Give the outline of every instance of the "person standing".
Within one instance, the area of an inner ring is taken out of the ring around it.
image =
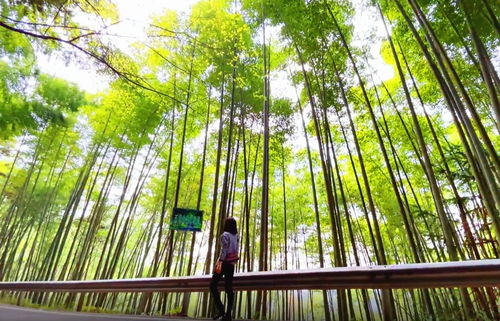
[[[218,313],[218,314],[213,317],[214,321],[219,319],[231,321],[232,319],[232,310],[234,299],[234,293],[232,287],[233,276],[236,262],[239,260],[238,254],[239,244],[236,220],[232,217],[228,217],[224,223],[224,231],[221,237],[221,250],[219,258],[216,264],[210,285],[210,290],[213,296]],[[221,300],[217,285],[224,275],[225,283],[225,290],[227,298],[227,310],[224,312],[224,306]]]

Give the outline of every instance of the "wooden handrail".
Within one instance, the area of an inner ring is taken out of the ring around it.
[[[470,287],[493,287],[500,286],[500,259],[484,260],[437,263],[428,263],[393,265],[330,268],[303,270],[252,272],[235,274],[233,284],[234,290],[288,290],[311,289],[380,289],[385,288],[396,289],[419,288]],[[107,280],[51,281],[0,282],[0,291],[61,292],[201,292],[208,291],[211,275],[198,276]]]

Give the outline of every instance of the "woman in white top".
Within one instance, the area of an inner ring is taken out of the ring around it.
[[[221,251],[210,285],[210,290],[213,296],[218,313],[213,319],[232,320],[232,309],[234,298],[234,294],[232,286],[235,264],[239,260],[238,253],[239,244],[236,220],[232,217],[230,217],[225,220],[224,227],[224,231],[221,237]],[[225,283],[225,290],[227,297],[227,310],[224,312],[224,306],[220,298],[220,294],[217,288],[217,285],[224,275]]]

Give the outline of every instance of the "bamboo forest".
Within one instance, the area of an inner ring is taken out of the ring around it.
[[[500,4],[494,0],[191,0],[187,10],[150,7],[163,1],[141,1],[137,6],[147,11],[142,27],[124,28],[123,6],[131,1],[92,0],[0,0],[0,281],[91,280],[210,275],[219,254],[224,219],[236,218],[241,249],[235,273],[495,259],[500,259],[500,77]],[[236,319],[273,320],[500,320],[500,292],[498,287],[442,288],[420,289],[363,289],[236,291],[233,311]],[[196,318],[212,318],[213,301],[208,291],[191,293],[141,292],[124,293],[0,292],[1,303],[52,309],[143,315],[186,315]],[[173,208],[203,210],[202,231],[188,232],[170,229]],[[93,90],[80,84],[79,79],[89,79]]]

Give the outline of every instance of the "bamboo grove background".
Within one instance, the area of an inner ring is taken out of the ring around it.
[[[243,0],[239,1],[205,0],[195,4],[187,17],[168,11],[152,16],[146,36],[126,52],[113,43],[119,36],[106,31],[119,20],[115,5],[106,1],[2,0],[0,26],[0,280],[65,280],[209,274],[218,252],[218,237],[224,217],[233,216],[238,220],[241,250],[237,271],[255,271],[498,258],[500,235],[500,164],[498,155],[500,120],[498,63],[500,26],[498,19],[500,8],[495,1],[394,0],[360,1]],[[293,320],[499,320],[498,289],[478,289],[291,291],[237,293],[235,317]],[[3,301],[60,308],[133,313],[210,315],[210,300],[206,294],[144,293],[125,294],[3,293]],[[83,92],[73,84],[38,71],[37,52],[58,54],[68,61],[99,72],[112,80],[109,88],[96,95]],[[200,208],[205,212],[203,232],[185,233],[168,230],[172,207]],[[382,38],[381,52],[384,61],[393,67],[393,78],[382,81],[371,62],[370,43]],[[354,37],[356,13],[366,10],[374,23],[385,27],[385,33]],[[272,92],[277,79],[288,79],[287,95]]]

